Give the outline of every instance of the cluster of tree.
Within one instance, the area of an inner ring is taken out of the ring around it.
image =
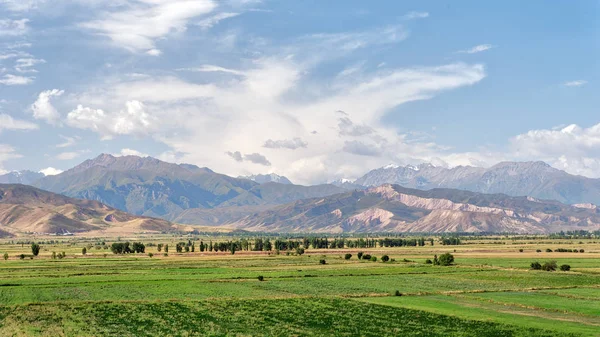
[[[62,259],[66,257],[66,256],[65,252],[62,252],[57,254],[57,253],[53,251],[51,257],[53,259]]]
[[[441,240],[442,245],[460,245],[461,243],[461,242],[460,238],[456,237],[451,237],[445,238],[447,237],[442,237]]]
[[[549,261],[542,264],[536,261],[536,262],[531,263],[530,268],[533,270],[554,271],[558,268],[556,261]],[[570,266],[566,265],[564,265],[564,266],[568,266],[568,270],[570,270]],[[563,266],[561,266],[561,271],[563,267]]]
[[[573,249],[557,248],[559,249],[555,249],[554,252],[564,252],[575,253],[579,253],[577,252],[583,253],[585,252],[584,249]]]
[[[114,254],[118,254],[141,253],[145,253],[145,245],[142,243],[138,242],[134,242],[130,246],[130,242],[116,242],[111,245],[111,250]]]
[[[454,262],[454,257],[451,253],[446,253],[439,256],[435,255],[433,261],[429,259],[428,258],[425,263],[430,264],[442,266],[449,266],[453,264]]]
[[[31,249],[32,253],[34,256],[38,256],[41,248],[41,246],[35,242],[31,244]]]
[[[389,239],[391,238],[387,238],[383,239],[379,239],[379,247],[392,247],[415,246],[425,246],[425,240],[424,238],[414,239],[405,239],[397,238]],[[430,244],[433,246],[433,239],[429,239]]]

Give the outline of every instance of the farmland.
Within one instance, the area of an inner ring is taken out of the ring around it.
[[[154,235],[150,237],[121,238],[120,241],[139,241],[147,244],[145,253],[118,255],[96,245],[105,239],[65,238],[41,239],[40,256],[20,258],[20,254],[31,255],[29,244],[6,240],[0,243],[0,254],[8,253],[8,260],[0,260],[0,336],[215,336],[240,335],[272,336],[353,335],[376,336],[394,335],[411,336],[600,336],[600,239],[529,239],[501,237],[465,241],[455,246],[429,245],[418,247],[389,247],[330,249],[307,248],[302,256],[293,251],[186,252],[176,253],[174,247],[180,241],[207,242],[208,236],[180,237]],[[570,272],[530,270],[530,263],[537,261],[543,263],[551,260],[571,266]],[[443,253],[453,253],[456,262],[450,266],[427,265],[426,260]],[[377,257],[377,261],[358,260],[358,251]],[[166,256],[156,248],[159,242],[173,247]],[[52,260],[52,252],[65,252],[65,258]],[[559,248],[577,249],[577,253],[555,252]],[[210,237],[213,242],[232,240],[226,237]],[[389,255],[391,261],[381,262],[382,255]],[[85,256],[82,247],[90,248]]]

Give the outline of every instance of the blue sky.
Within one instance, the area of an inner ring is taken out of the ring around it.
[[[192,163],[232,175],[278,172],[303,185],[359,176],[382,165],[428,162],[449,167],[460,165],[490,166],[502,160],[543,160],[560,169],[592,177],[600,177],[599,61],[600,5],[598,1],[557,2],[537,1],[392,1],[114,0],[0,0],[0,171],[28,169],[56,173],[101,153],[150,155],[167,161]]]

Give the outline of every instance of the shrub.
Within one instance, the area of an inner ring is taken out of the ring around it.
[[[86,255],[87,253],[87,249],[88,248],[84,247],[82,249],[82,255]]]
[[[35,256],[39,256],[38,255],[40,251],[40,247],[41,248],[39,244],[33,243],[31,245],[32,254]]]
[[[397,296],[402,296],[402,293],[398,290],[396,290],[394,295]]]
[[[24,254],[20,254],[19,257],[21,260],[24,260],[25,256]]]
[[[432,264],[433,263],[431,259],[426,259],[425,263],[428,264]]]
[[[377,257],[376,256],[372,256],[370,259],[370,261],[375,262],[377,261]]]
[[[584,253],[584,249],[580,249],[579,251],[580,253]]]
[[[257,277],[258,281],[262,282],[263,280],[264,282],[264,276],[260,275]]]
[[[439,260],[439,264],[442,266],[448,266],[454,263],[454,257],[453,255],[449,253],[445,253],[445,254],[440,255]]]
[[[553,250],[548,248],[547,250],[546,248],[546,252],[553,252]]]
[[[523,249],[519,249],[519,252],[523,253],[521,252],[525,251]]]
[[[381,258],[382,262],[388,262],[389,260],[389,256],[387,255],[383,255]]]
[[[348,253],[346,253],[344,257],[346,261],[347,260],[350,260],[352,256],[352,254]]]
[[[542,266],[539,262],[532,262],[530,266],[532,270],[541,270]]]
[[[570,265],[564,264],[560,266],[560,270],[563,271],[570,271],[571,268]]]
[[[359,260],[362,259],[363,253],[364,252],[359,252],[358,251],[357,256]]]
[[[52,254],[51,258],[52,256],[52,259],[56,259],[57,257],[56,251],[55,253],[53,250]]]
[[[556,261],[551,261],[544,263],[542,266],[542,270],[547,271],[554,271],[557,269],[557,265]]]
[[[149,252],[148,255],[149,258],[151,258],[155,255],[153,253]]]
[[[303,255],[305,253],[305,249],[300,247],[299,246],[296,250],[296,254],[299,255]]]
[[[9,256],[8,253],[5,252],[3,256],[4,260],[8,260]]]
[[[322,259],[320,259],[319,262],[321,265],[325,265],[326,264],[326,260]]]
[[[164,258],[165,257],[168,257],[168,253],[164,252],[166,253],[163,253]]]
[[[371,259],[371,255],[369,254],[364,254],[363,256],[362,254],[362,259],[365,260],[369,260]]]
[[[541,249],[537,249],[536,252],[539,253],[543,251]]]

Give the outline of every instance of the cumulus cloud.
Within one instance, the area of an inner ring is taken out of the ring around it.
[[[27,85],[33,82],[35,78],[33,77],[28,77],[18,76],[10,74],[7,74],[0,78],[0,84],[3,84],[9,86],[23,85]]]
[[[197,1],[181,0],[164,1],[150,0],[141,0],[128,2],[128,6],[118,7],[96,19],[81,24],[82,27],[107,37],[116,45],[134,52],[155,50],[155,41],[177,32],[182,32],[186,30],[189,20],[212,12],[216,7],[216,3],[210,0]]]
[[[31,110],[35,119],[40,119],[45,121],[51,124],[55,124],[60,118],[60,114],[52,104],[50,99],[63,95],[64,91],[65,90],[54,89],[50,90],[44,91],[38,95],[38,99],[31,105]]]
[[[481,44],[465,50],[458,51],[457,53],[462,53],[473,54],[483,52],[488,50],[494,48],[494,46],[490,44]]]
[[[569,81],[563,84],[566,86],[569,87],[579,87],[584,85],[588,83],[586,80],[577,80],[573,81]]]
[[[295,150],[301,148],[306,148],[308,145],[308,143],[297,137],[298,138],[279,140],[275,140],[269,139],[264,143],[263,147],[267,148],[278,149],[288,149]]]
[[[146,112],[144,104],[139,101],[134,100],[126,102],[126,108],[116,113],[106,113],[101,109],[97,109],[86,107],[79,105],[67,115],[67,124],[73,127],[91,130],[100,134],[103,139],[109,139],[117,135],[129,135],[144,134],[152,130],[155,125],[156,119]]]
[[[338,127],[338,131],[341,136],[362,136],[374,133],[374,131],[372,127],[365,125],[358,125],[354,124],[352,120],[348,117],[343,117],[339,118]]]
[[[41,173],[45,175],[46,176],[51,176],[60,174],[64,172],[63,170],[57,169],[52,167],[48,167],[39,171]]]
[[[37,125],[28,121],[18,120],[15,119],[9,115],[5,114],[0,114],[0,133],[4,130],[33,130],[38,129]]]
[[[243,154],[242,156],[241,152],[237,151],[233,152],[230,151],[226,152],[226,154],[233,159],[238,162],[242,162],[243,160]]]
[[[131,149],[127,148],[123,148],[119,153],[115,154],[115,156],[134,156],[145,157],[149,157],[149,155],[136,150]]]

